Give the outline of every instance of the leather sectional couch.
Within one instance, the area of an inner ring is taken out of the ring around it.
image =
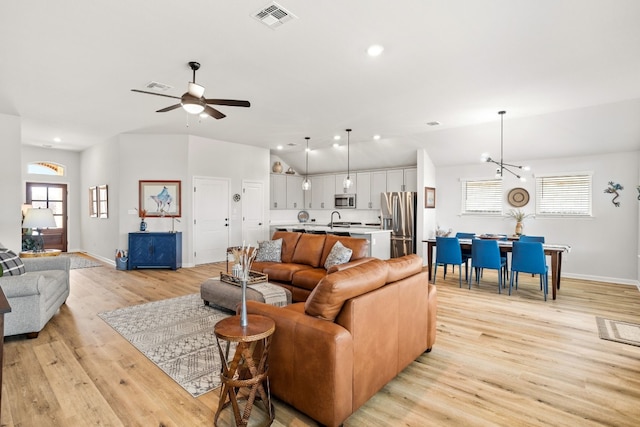
[[[427,272],[422,272],[422,259],[415,254],[389,260],[364,259],[360,264],[328,274],[320,280],[306,301],[283,307],[277,307],[253,301],[247,301],[247,313],[264,315],[274,319],[276,326],[269,357],[269,375],[271,392],[280,399],[324,425],[337,427],[407,366],[433,346],[436,334],[436,312],[437,298],[435,286],[429,283]]]
[[[272,236],[272,240],[282,239],[281,262],[264,262],[254,261],[250,269],[267,274],[270,282],[276,283],[291,291],[293,302],[305,301],[315,287],[328,273],[324,266],[326,260],[336,242],[340,241],[345,247],[350,248],[353,252],[348,263],[334,266],[330,268],[329,272],[335,272],[352,266],[368,260],[369,247],[366,239],[348,237],[329,234],[316,234],[280,231],[276,231]]]

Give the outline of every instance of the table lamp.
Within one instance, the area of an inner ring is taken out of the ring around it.
[[[36,245],[34,252],[44,252],[44,239],[42,235],[42,228],[53,228],[57,227],[52,210],[48,208],[31,208],[28,209],[21,227],[26,228],[36,229],[39,237],[39,247]]]

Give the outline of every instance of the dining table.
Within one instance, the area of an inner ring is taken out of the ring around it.
[[[571,249],[570,245],[562,244],[545,244],[543,246],[545,255],[550,256],[551,262],[550,270],[552,289],[552,300],[556,299],[557,293],[560,288],[562,260],[563,253],[568,253]],[[436,238],[423,240],[423,243],[427,243],[427,252],[428,274],[429,281],[432,280],[433,253],[436,246]],[[498,240],[498,244],[501,251],[505,253],[512,252],[514,240]],[[470,250],[472,245],[472,239],[459,239],[461,249],[465,249]]]

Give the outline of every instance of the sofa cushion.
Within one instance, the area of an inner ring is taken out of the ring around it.
[[[397,281],[409,276],[419,273],[423,267],[423,262],[421,257],[415,254],[411,254],[402,257],[394,258],[385,261],[388,266],[388,276],[386,282],[389,283]]]
[[[294,251],[292,262],[299,264],[305,264],[315,268],[322,266],[320,262],[324,247],[326,235],[305,233],[300,236]]]
[[[320,281],[327,275],[327,271],[323,268],[310,268],[295,272],[292,279],[292,284],[297,287],[309,290],[309,291],[313,290]]]
[[[365,263],[327,275],[321,280],[311,293],[305,303],[305,312],[311,316],[330,321],[334,321],[347,300],[379,288],[386,284],[388,266],[383,260],[373,259]]]
[[[340,236],[328,234],[326,238],[320,265],[324,265],[328,256],[336,242],[340,241],[344,246],[352,250],[351,260],[359,259],[368,256],[369,250],[369,242],[367,239],[344,236]]]
[[[298,233],[282,231],[276,231],[271,238],[274,240],[282,237],[283,241],[281,255],[281,261],[284,263],[288,263],[292,262],[295,248],[302,233]]]
[[[292,283],[293,276],[296,272],[307,269],[312,269],[312,267],[308,265],[303,264],[287,263],[270,263],[269,265],[265,265],[262,270],[262,273],[267,274],[269,280],[281,282],[285,282]]]
[[[349,248],[347,248],[338,240],[334,245],[326,259],[324,264],[324,268],[328,270],[333,266],[347,263],[350,259],[353,251]]]
[[[255,257],[255,261],[262,262],[281,262],[281,255],[283,238],[273,240],[267,241],[262,241],[258,243],[258,247],[257,252]]]
[[[25,273],[25,269],[24,265],[22,261],[16,253],[9,249],[4,248],[0,250],[0,262],[2,269],[2,275],[9,275],[14,276],[21,275]]]

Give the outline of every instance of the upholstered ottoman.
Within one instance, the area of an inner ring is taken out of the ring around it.
[[[224,282],[217,278],[210,278],[201,284],[201,297],[206,305],[212,304],[235,312],[238,304],[241,300],[242,290],[240,286]],[[263,282],[247,286],[246,295],[247,300],[251,300],[270,304],[278,306],[283,306],[291,304],[292,296],[290,291],[278,285],[267,282]]]

